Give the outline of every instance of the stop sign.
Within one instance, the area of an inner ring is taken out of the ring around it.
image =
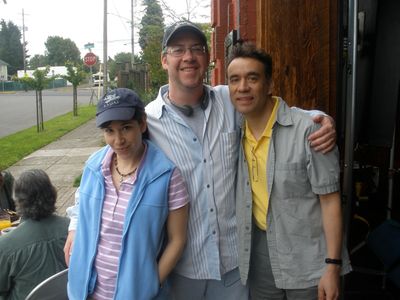
[[[84,64],[87,66],[91,66],[95,64],[96,64],[97,58],[95,54],[91,52],[87,53],[84,57]]]

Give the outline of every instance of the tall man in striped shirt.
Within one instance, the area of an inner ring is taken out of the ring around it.
[[[151,140],[161,148],[180,170],[186,182],[191,201],[190,206],[187,243],[184,252],[171,277],[173,294],[171,299],[235,299],[242,300],[248,298],[248,289],[240,283],[236,234],[235,195],[234,190],[240,141],[240,117],[231,103],[227,86],[212,87],[202,83],[209,64],[209,54],[206,37],[199,27],[189,21],[179,21],[166,29],[163,40],[161,59],[163,68],[168,72],[168,85],[162,86],[156,99],[146,106],[147,120]],[[332,119],[328,117],[318,116],[318,121],[322,122],[322,128],[310,136],[317,150],[328,151],[334,147],[336,135]]]

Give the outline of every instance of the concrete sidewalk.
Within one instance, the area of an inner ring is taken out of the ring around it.
[[[64,215],[67,207],[73,205],[74,201],[74,195],[76,188],[72,186],[75,179],[81,174],[85,162],[89,156],[103,145],[102,132],[95,125],[95,119],[91,119],[88,123],[84,124],[48,145],[34,152],[9,168],[8,169],[16,179],[24,171],[29,169],[36,168],[42,169],[47,172],[52,182],[56,187],[58,191],[57,208],[57,214]]]

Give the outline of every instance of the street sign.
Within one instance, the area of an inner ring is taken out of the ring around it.
[[[94,44],[92,43],[88,43],[84,45],[84,48],[87,49],[93,49],[94,48]]]
[[[87,66],[92,66],[97,63],[97,58],[95,54],[91,52],[88,52],[84,57],[84,64]]]

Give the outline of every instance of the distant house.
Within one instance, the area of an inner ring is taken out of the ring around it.
[[[4,81],[8,80],[8,68],[9,64],[1,60],[0,61],[0,81]]]
[[[60,77],[68,74],[67,67],[65,66],[50,66],[49,73],[48,71],[47,77],[50,77],[55,76],[56,79],[62,78]],[[35,70],[25,70],[27,71],[21,70],[17,70],[17,77],[20,78],[24,77],[26,73],[26,76],[33,78],[33,74]],[[42,70],[43,70],[47,67],[40,67],[37,69]],[[68,81],[67,80],[67,85],[71,85],[72,84]]]
[[[67,75],[67,67],[65,66],[50,66],[49,73],[48,71],[47,77],[55,76],[58,78],[62,75]],[[33,74],[35,70],[25,70],[27,71],[21,70],[17,70],[17,77],[20,78],[24,77],[26,72],[26,75],[29,77],[33,77]],[[37,69],[42,70],[43,70],[47,67],[40,67]]]

